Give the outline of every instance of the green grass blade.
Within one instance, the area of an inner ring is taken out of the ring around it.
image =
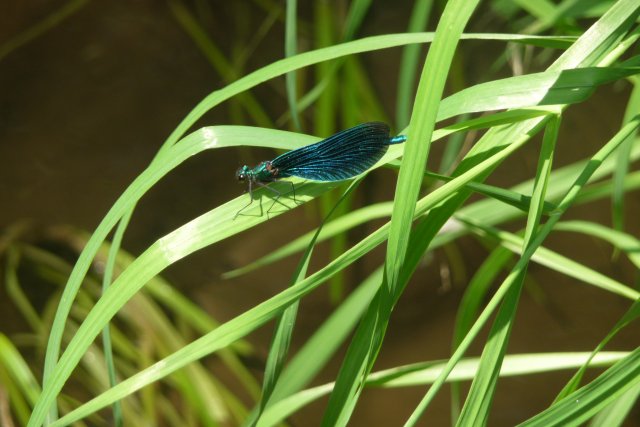
[[[314,110],[314,133],[321,135],[331,135],[335,130],[335,113],[338,101],[337,94],[337,81],[332,78],[338,66],[327,61],[323,61],[318,63],[315,69],[315,76],[316,82],[320,85],[323,81],[327,82],[323,90],[319,95]],[[314,30],[315,45],[320,48],[326,48],[332,44],[334,35],[333,27],[335,23],[333,17],[331,9],[328,3],[324,2],[316,2],[314,5],[314,17],[315,21]]]
[[[287,307],[277,321],[276,328],[272,341],[265,370],[261,399],[259,405],[258,417],[264,409],[269,401],[278,381],[288,354],[298,309],[299,302],[296,301],[288,307]],[[299,263],[292,279],[291,286],[303,280],[306,274],[313,250],[324,223],[330,218],[358,185],[362,178],[356,180],[347,188],[317,229]]]
[[[474,275],[472,279],[469,283],[460,302],[457,312],[453,338],[452,343],[452,352],[456,349],[470,329],[482,305],[486,298],[494,279],[505,267],[506,263],[510,261],[513,257],[510,251],[500,246],[498,246],[486,259]],[[451,383],[451,396],[452,402],[451,406],[452,422],[460,417],[461,408],[460,397],[461,392],[459,383]]]
[[[640,299],[637,299],[619,321],[614,326],[607,335],[595,348],[589,358],[585,363],[568,382],[558,395],[554,401],[554,403],[561,401],[571,395],[578,387],[584,376],[590,362],[596,354],[602,350],[618,333],[632,322],[636,320],[640,317]]]
[[[480,365],[457,423],[460,426],[486,425],[499,374],[508,343],[528,265],[528,262],[522,262],[519,270],[513,269],[511,274],[515,277],[514,283],[511,288],[506,294],[503,302],[496,316],[496,320],[489,333],[489,337],[482,353]],[[559,117],[554,117],[548,122],[543,141],[536,176],[523,244],[523,253],[528,248],[539,226],[554,153],[557,139],[560,121]]]
[[[640,240],[630,234],[614,230],[603,225],[587,221],[582,221],[575,220],[557,223],[556,231],[566,231],[586,234],[605,241],[609,243],[626,254],[630,261],[640,270]]]
[[[4,268],[4,280],[6,284],[6,292],[19,312],[32,330],[39,334],[46,334],[45,326],[38,312],[29,299],[27,295],[22,288],[18,276],[18,271],[20,256],[19,251],[13,247],[7,249],[6,261]]]
[[[346,425],[351,415],[362,389],[362,383],[371,369],[379,351],[391,310],[397,298],[397,289],[400,285],[399,276],[404,263],[408,245],[410,224],[414,215],[422,174],[429,149],[439,103],[443,92],[448,70],[461,33],[477,3],[473,1],[464,2],[453,0],[446,5],[424,67],[414,107],[397,188],[391,220],[385,265],[385,279],[383,286],[365,315],[347,352],[322,421],[323,426]]]
[[[499,201],[514,207],[524,212],[528,212],[532,201],[532,197],[509,190],[485,184],[470,182],[465,186],[474,192]],[[553,213],[557,206],[549,202],[542,201],[541,212],[546,215]],[[451,181],[453,177],[437,174],[430,172],[425,172],[425,176],[446,182]]]
[[[116,265],[117,255],[126,229],[132,214],[131,210],[122,217],[119,223],[110,246],[102,282],[102,290],[104,293],[110,285],[112,281],[114,269]],[[113,354],[110,329],[110,324],[107,324],[103,330],[102,337],[103,345],[103,349],[109,382],[111,388],[117,384],[116,371]],[[112,409],[114,426],[123,426],[124,422],[122,416],[122,409],[120,401],[113,403]]]
[[[578,103],[587,99],[593,92],[596,86],[619,80],[640,73],[640,67],[590,67],[558,71],[554,70],[502,79],[476,85],[461,91],[447,98],[441,105],[437,120],[444,120],[460,114],[511,108],[521,108],[539,105],[554,105]],[[502,98],[502,93],[508,97]]]
[[[351,332],[377,292],[382,281],[382,269],[380,268],[373,273],[352,293],[344,301],[292,359],[290,363],[284,369],[263,414],[257,425],[262,426],[268,423],[268,418],[263,415],[269,413],[271,408],[279,406],[279,402],[298,392],[312,380],[328,362]]]
[[[0,332],[0,371],[2,374],[4,393],[12,392],[4,398],[8,400],[23,425],[27,422],[31,409],[37,400],[40,390],[40,386],[34,375],[31,371],[28,364],[23,358],[18,350],[7,336]]]
[[[493,281],[506,265],[513,257],[512,253],[508,249],[498,246],[486,259],[474,275],[466,289],[457,311],[456,322],[454,333],[453,346],[453,351],[457,347],[469,330],[477,314],[489,291]]]
[[[433,39],[433,33],[415,33],[411,34],[398,34],[369,37],[299,54],[294,57],[280,60],[253,72],[204,98],[183,120],[171,134],[163,146],[169,146],[175,144],[205,113],[224,101],[270,79],[307,66],[359,53],[418,43],[430,43]],[[564,47],[574,38],[545,37],[508,34],[465,34],[460,38],[474,40],[489,40],[528,43],[538,43],[554,45],[559,42]]]
[[[355,36],[357,30],[361,27],[367,13],[371,6],[372,0],[356,0],[351,2],[346,22],[347,24],[344,30],[343,40],[352,40]]]
[[[626,193],[624,187],[624,180],[629,171],[630,161],[630,155],[635,138],[631,135],[623,145],[618,156],[618,164],[614,172],[614,190],[612,196],[612,216],[613,228],[618,231],[624,231],[624,197]],[[625,123],[633,117],[640,109],[640,82],[637,78],[631,79],[634,85],[629,101],[628,101],[623,122]]]
[[[286,15],[285,38],[285,56],[288,57],[294,56],[297,52],[297,0],[286,0]],[[300,131],[301,127],[297,101],[297,91],[296,72],[293,71],[286,74],[286,81],[287,99],[289,104],[289,108],[295,131]]]
[[[40,400],[41,410],[67,379],[84,351],[106,323],[145,283],[172,263],[197,250],[243,229],[244,225],[220,228],[219,223],[228,223],[241,206],[241,202],[222,206],[188,223],[156,242],[135,260],[118,278],[93,308],[70,342],[56,367],[50,384],[44,390]],[[314,289],[330,277],[367,253],[385,240],[389,228],[388,223],[344,253],[325,267],[294,286],[237,317],[150,367],[129,378],[72,413],[65,416],[61,423],[80,418],[125,396],[205,355],[225,347],[276,316],[291,303]],[[448,198],[451,193],[460,190],[468,182],[494,167],[520,147],[527,139],[522,139],[475,166],[454,180],[445,184],[419,201],[416,207],[416,216],[422,215]],[[203,143],[200,131],[192,135],[191,143],[178,144],[166,159],[176,164],[190,156],[193,149]],[[211,140],[211,129],[204,129],[204,147]],[[251,223],[265,219],[247,219],[243,222]],[[132,196],[125,191],[123,198],[127,199]],[[116,202],[116,207],[125,202]]]
[[[106,226],[107,223],[115,224],[126,211],[121,209],[120,214],[112,215],[103,223],[81,257],[78,268],[70,280],[70,285],[65,292],[61,306],[60,315],[56,317],[56,323],[52,332],[49,350],[47,354],[47,363],[45,371],[45,395],[49,399],[40,405],[34,413],[35,420],[42,415],[42,405],[50,405],[53,401],[54,396],[48,390],[48,381],[49,375],[57,360],[58,348],[63,327],[68,311],[65,307],[70,307],[82,277],[92,258],[101,242],[112,227]],[[295,69],[303,64],[305,60],[310,60],[310,56],[303,57],[299,56],[294,57],[295,61],[277,63],[270,67],[262,69],[215,93],[202,102],[186,120],[174,133],[168,141],[168,146],[172,144],[206,111],[235,93],[241,92],[245,88],[252,87],[269,78],[270,73],[279,75],[289,70]],[[136,199],[132,198],[120,204],[119,208],[132,206]],[[398,40],[398,44],[406,43],[409,37],[402,35],[402,41]],[[331,55],[340,55],[339,49],[331,49]],[[251,226],[246,220],[242,226]],[[202,225],[202,222],[197,222],[191,225]],[[151,175],[147,175],[144,179],[151,179]],[[143,187],[147,184],[138,182]],[[380,48],[377,44],[373,49]],[[227,208],[233,209],[233,205]],[[170,151],[172,155],[176,152]],[[177,248],[179,253],[181,248]]]
[[[396,125],[400,128],[408,127],[410,118],[412,102],[415,91],[415,80],[418,68],[421,50],[421,45],[409,45],[404,48],[400,64],[400,73],[398,81],[398,88],[396,98]],[[413,5],[408,26],[407,32],[420,32],[425,31],[434,2],[431,0],[416,0]]]
[[[614,49],[611,43],[628,29],[631,18],[637,16],[639,5],[632,1],[626,1],[622,0],[617,3],[598,21],[585,32],[550,68],[552,70],[558,70],[583,65],[604,64],[614,60],[614,56],[607,56],[605,62],[599,59],[605,46]],[[432,400],[440,389],[450,371],[460,359],[479,330],[503,296],[505,292],[499,292],[494,297],[474,325],[474,330],[468,335],[448,362],[446,368],[436,382],[429,389],[414,413],[422,413]],[[512,139],[525,138],[543,121],[534,119],[518,125],[512,125],[506,128],[491,130],[477,143],[468,155],[483,156],[487,149],[507,145]],[[433,217],[441,221],[440,226],[452,215],[468,196],[468,193],[463,192],[458,195],[436,210]],[[466,169],[471,160],[463,161],[459,169]],[[588,174],[581,175],[581,179],[591,175],[596,168],[591,167]]]
[[[633,352],[610,368],[590,383],[577,391],[567,398],[553,405],[548,409],[519,425],[523,427],[579,426],[616,399],[640,383],[640,347],[637,347]]]
[[[532,257],[532,260],[539,264],[588,284],[595,286],[607,291],[635,301],[640,296],[640,292],[569,258],[568,258],[541,246]],[[491,237],[498,241],[501,245],[517,254],[522,254],[522,249],[523,239],[511,233],[505,232],[486,225],[473,218],[456,215],[456,218],[467,224],[473,232],[483,237]]]
[[[372,220],[390,216],[392,206],[391,201],[367,206],[360,209],[346,213],[346,214],[326,224],[318,237],[318,242],[324,241],[334,236],[345,232],[357,226]],[[280,247],[272,251],[268,254],[245,266],[225,273],[222,277],[226,279],[234,278],[275,262],[302,250],[308,245],[315,233],[311,231]]]
[[[568,369],[573,369],[582,365],[588,357],[589,353],[539,353],[537,354],[521,354],[507,355],[501,371],[501,377],[518,376]],[[368,386],[389,388],[412,387],[431,384],[441,374],[445,362],[439,361],[428,361],[375,372],[370,374],[367,381]],[[267,427],[275,425],[283,421],[304,406],[330,393],[335,383],[329,383],[299,392],[283,400],[266,412],[259,427]],[[470,381],[478,370],[479,358],[469,358],[461,361],[450,375],[448,381]],[[591,367],[600,366],[610,366],[628,355],[628,352],[605,352],[597,355]]]
[[[474,1],[465,2],[453,0],[447,4],[438,25],[435,36],[424,66],[420,80],[409,127],[402,164],[397,182],[385,263],[385,278],[389,296],[393,299],[396,294],[396,287],[407,249],[411,221],[415,207],[435,125],[440,102],[453,56],[461,34],[478,2]]]
[[[638,399],[640,396],[640,385],[639,385],[632,388],[606,407],[591,420],[589,427],[621,427],[628,416],[637,404]]]

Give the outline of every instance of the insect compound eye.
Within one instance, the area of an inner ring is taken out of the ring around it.
[[[238,181],[241,182],[245,181],[247,178],[246,167],[241,167],[241,168],[237,170],[235,175]]]

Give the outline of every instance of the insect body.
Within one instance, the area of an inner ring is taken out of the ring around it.
[[[252,191],[254,184],[265,186],[269,183],[280,179],[294,176],[317,181],[338,181],[351,178],[365,171],[375,164],[385,153],[389,145],[401,143],[406,141],[406,136],[402,135],[394,137],[389,137],[389,128],[386,124],[379,122],[372,122],[362,124],[335,134],[319,142],[296,149],[283,154],[270,161],[265,161],[252,168],[244,165],[236,173],[236,178],[241,182],[247,182],[251,201],[238,214],[253,202]],[[295,197],[295,189],[291,182],[293,188]]]

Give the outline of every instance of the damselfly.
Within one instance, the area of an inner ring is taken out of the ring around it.
[[[247,182],[250,202],[237,213],[236,217],[253,202],[252,191],[254,184],[266,187],[269,183],[293,176],[318,181],[338,181],[351,178],[365,171],[375,164],[385,153],[389,145],[402,143],[406,141],[406,136],[400,135],[393,137],[389,136],[390,129],[385,123],[377,122],[371,122],[362,124],[335,134],[317,143],[305,146],[285,153],[270,161],[264,161],[253,168],[243,165],[236,173],[236,178],[241,182]],[[294,200],[295,200],[295,187],[291,182]],[[272,190],[280,195],[274,188]]]

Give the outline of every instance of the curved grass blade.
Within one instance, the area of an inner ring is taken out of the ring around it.
[[[618,165],[614,172],[614,190],[612,196],[612,220],[614,229],[620,231],[624,231],[624,197],[625,193],[624,186],[624,180],[629,171],[631,161],[630,156],[635,137],[630,136],[621,149],[617,158]],[[634,85],[629,101],[628,101],[623,122],[628,122],[640,109],[640,81],[638,78],[630,79]]]
[[[261,397],[256,415],[259,418],[264,409],[271,399],[274,390],[278,382],[288,354],[298,309],[299,301],[296,301],[284,310],[277,320],[276,325],[276,329],[272,341],[265,370]],[[358,186],[362,178],[356,180],[347,188],[317,229],[299,263],[292,279],[291,286],[304,279],[316,241],[322,229],[324,224],[353,190]],[[249,417],[248,424],[253,426],[254,422]]]
[[[318,241],[321,242],[371,220],[388,217],[390,216],[392,206],[391,201],[367,206],[360,209],[346,213],[346,214],[326,224],[318,237]],[[278,261],[286,257],[303,250],[309,243],[316,231],[311,231],[280,247],[272,251],[268,254],[245,266],[228,272],[223,274],[221,278],[228,279],[237,277]]]
[[[628,39],[623,39],[631,23],[638,13],[639,5],[631,0],[622,0],[618,2],[581,36],[576,43],[561,56],[549,69],[553,70],[592,65],[607,65],[625,50],[620,46],[629,47],[628,41],[635,38],[634,34]],[[486,150],[505,144],[511,139],[516,139],[524,137],[529,134],[540,125],[543,120],[533,119],[525,123],[506,127],[499,129],[493,129],[486,133],[474,147],[458,169],[465,170],[470,163],[478,162],[477,158],[486,156]],[[492,300],[474,325],[474,331],[468,335],[458,348],[447,364],[446,368],[436,382],[430,387],[408,422],[413,424],[430,403],[440,389],[446,377],[453,367],[458,362],[481,327],[488,319],[489,315],[503,296],[499,291]],[[463,191],[432,212],[433,227],[441,227],[444,223],[459,207],[468,197],[469,193]],[[616,55],[606,54],[606,49],[616,50]],[[589,175],[597,168],[590,167]]]
[[[640,270],[640,240],[633,236],[627,233],[618,231],[597,223],[586,221],[573,220],[575,221],[567,221],[558,223],[556,227],[556,231],[565,231],[582,233],[605,241],[609,243],[626,254],[630,261]],[[614,186],[619,185],[614,182]]]
[[[453,344],[453,351],[458,346],[471,327],[488,292],[493,281],[504,268],[507,263],[513,258],[512,252],[501,246],[495,248],[478,269],[469,283],[460,302],[456,317],[456,323],[454,331]]]
[[[640,73],[640,68],[634,66],[622,67],[590,67],[561,70],[552,70],[520,76],[510,77],[479,84],[455,93],[443,101],[438,112],[438,121],[449,118],[465,113],[473,113],[495,109],[506,109],[538,106],[571,104],[583,102],[591,96],[597,86],[613,82]],[[503,99],[495,94],[508,96]],[[489,107],[493,100],[495,108]],[[488,94],[494,94],[488,98],[484,98]],[[482,101],[482,106],[478,105]]]
[[[605,338],[600,342],[592,352],[588,359],[585,363],[568,382],[558,395],[554,401],[556,403],[571,395],[578,387],[583,378],[586,371],[591,361],[606,345],[609,342],[623,329],[640,317],[640,299],[637,299],[628,310],[609,332]]]
[[[8,399],[13,411],[22,425],[26,424],[33,406],[37,400],[40,390],[40,386],[34,375],[31,371],[28,364],[23,358],[18,350],[7,336],[0,332],[0,376],[4,393],[9,393],[3,398]],[[2,416],[9,416],[9,413]]]
[[[317,375],[348,337],[367,307],[371,302],[382,281],[382,269],[380,268],[373,273],[355,290],[345,300],[292,359],[288,366],[284,369],[279,382],[277,383],[267,408],[277,404],[277,402],[286,398],[290,395],[299,391],[310,382],[313,377]]]
[[[160,157],[207,111],[225,100],[266,80],[307,65],[326,60],[354,53],[411,43],[428,42],[432,39],[432,34],[417,34],[415,35],[401,35],[374,37],[299,55],[280,61],[253,73],[208,96],[191,111],[165,142],[158,155]],[[62,333],[65,321],[75,295],[89,267],[91,260],[109,232],[124,214],[126,210],[116,213],[115,205],[97,228],[80,257],[66,287],[55,317],[49,338],[45,360],[44,378],[45,390],[50,373],[58,359]],[[532,37],[520,36],[490,35],[483,34],[479,35],[467,35],[471,38],[530,41]],[[256,141],[247,139],[242,145],[256,145]],[[276,141],[272,141],[271,147],[283,147]],[[126,205],[131,209],[136,202],[129,200]],[[153,179],[158,180],[159,175]]]
[[[490,287],[497,276],[514,257],[508,249],[499,246],[495,248],[478,269],[469,283],[460,302],[456,315],[456,320],[452,343],[452,351],[453,353],[470,329],[479,312],[483,302],[485,301],[490,289]],[[461,409],[461,392],[459,383],[453,382],[451,385],[451,416],[452,422],[460,417]]]
[[[414,217],[423,170],[428,154],[440,101],[453,55],[463,30],[478,1],[453,0],[447,3],[435,34],[433,43],[429,51],[419,84],[406,143],[402,166],[400,171],[389,230],[385,263],[385,272],[383,285],[363,319],[347,352],[322,421],[322,426],[342,426],[348,422],[362,389],[362,384],[370,371],[380,349],[390,314],[399,294],[401,270],[405,262],[412,218]]]
[[[609,277],[604,275],[577,262],[552,251],[542,246],[541,245],[531,259],[539,264],[578,280],[584,282],[629,299],[634,300],[640,297],[640,292]],[[517,254],[521,254],[523,239],[517,235],[496,229],[481,223],[474,219],[470,218],[466,218],[456,215],[456,218],[468,225],[472,231],[483,237],[493,237],[504,247]]]
[[[528,265],[525,261],[519,270],[512,286],[505,296],[489,334],[487,342],[483,349],[480,364],[459,418],[455,425],[485,425],[488,419],[499,374],[509,339]],[[543,139],[530,206],[522,248],[523,253],[528,249],[539,228],[549,179],[551,172],[551,167],[559,130],[560,117],[556,116],[548,122]]]
[[[573,393],[570,398],[566,398],[521,424],[520,427],[527,427],[578,426],[582,424],[620,396],[640,383],[640,346],[633,351],[633,352],[610,368],[590,383]]]
[[[430,42],[432,34],[418,34],[411,37],[399,36],[384,36],[365,39],[300,55],[280,61],[258,70],[218,91],[214,92],[198,104],[178,126],[165,142],[158,155],[159,157],[180,138],[204,113],[225,100],[269,79],[305,66],[350,54],[391,47],[409,43]],[[62,333],[66,319],[74,297],[97,249],[106,236],[121,216],[126,215],[124,211],[116,217],[107,216],[97,228],[95,233],[80,257],[66,287],[53,323],[45,357],[45,367],[43,377],[44,383],[47,383],[50,373],[58,359]],[[523,41],[531,40],[531,37],[498,35],[488,36],[484,34],[471,37],[505,40],[511,40],[515,39]],[[126,221],[119,226],[126,229]],[[132,203],[130,209],[136,204]]]
[[[251,75],[252,79],[250,84],[249,81],[251,79],[243,80],[241,85],[239,81],[232,89],[228,89],[227,91],[223,90],[217,93],[213,97],[207,98],[208,104],[201,104],[198,114],[195,113],[190,116],[191,120],[200,113],[206,110],[203,105],[211,105],[215,104],[213,100],[222,100],[228,95],[234,91],[239,91],[242,87],[242,85],[256,84],[260,82],[258,76],[261,76],[261,78],[266,78],[267,73],[257,73]],[[100,238],[101,235],[105,235],[108,230],[105,226],[101,228],[99,228],[96,239],[93,243],[93,245],[90,244],[87,251],[83,255],[78,265],[80,266],[78,271],[80,271],[79,276],[76,271],[75,280],[72,276],[71,284],[84,274],[81,270],[87,266],[88,258],[92,256],[91,251],[95,249],[96,245],[95,246],[96,241],[101,241]],[[48,366],[50,370],[57,359],[57,350],[55,350],[57,347],[55,338],[57,333],[55,329],[52,335],[52,339],[53,347],[52,353],[47,354],[49,362]],[[65,295],[67,298],[63,301],[68,301],[72,300],[75,293],[74,286],[70,286],[70,290]],[[181,133],[177,130],[174,134],[173,133],[174,137],[173,141],[177,140],[176,135]],[[275,65],[268,70],[272,72],[278,68]],[[402,43],[406,42],[408,38],[404,37],[402,39]],[[191,125],[189,123],[189,126],[183,127],[182,132]],[[64,310],[62,310],[63,315],[62,318],[66,318],[66,314],[64,314]],[[70,294],[72,298],[68,298]],[[59,320],[56,324],[60,324]],[[46,387],[46,380],[45,382],[45,389]],[[281,64],[278,64],[279,67]],[[53,359],[53,363],[51,362]]]
[[[637,404],[638,399],[640,396],[640,385],[639,385],[632,388],[606,407],[601,411],[595,415],[589,424],[589,427],[620,427]]]
[[[575,368],[582,365],[589,355],[588,353],[539,353],[535,354],[521,354],[507,355],[500,373],[501,377],[519,376],[531,374],[542,373]],[[412,387],[420,385],[428,385],[438,378],[444,366],[444,361],[434,361],[413,364],[371,373],[367,380],[367,386],[387,388]],[[299,392],[284,399],[265,412],[258,427],[268,427],[276,425],[284,420],[306,405],[330,393],[335,383],[329,383]],[[478,369],[479,358],[469,358],[461,361],[448,378],[447,382],[471,380]],[[628,355],[628,352],[603,352],[596,356],[600,366],[610,366]]]
[[[102,298],[98,301],[68,345],[57,366],[49,389],[44,390],[39,402],[46,401],[57,392],[76,365],[83,352],[110,318],[151,278],[175,261],[234,232],[233,228],[227,230],[217,226],[219,221],[228,222],[237,210],[238,204],[229,211],[228,203],[188,223],[156,242],[137,258],[116,280]],[[292,302],[310,292],[330,277],[367,253],[385,240],[388,229],[388,224],[376,231],[333,261],[324,268],[292,287],[238,316],[159,362],[132,376],[58,421],[62,424],[82,418],[96,409],[123,397],[207,354],[217,351],[249,333],[277,315]],[[416,207],[416,216],[420,216],[463,188],[465,184],[498,164],[524,144],[528,138],[522,138],[478,164],[454,180],[437,189],[419,201]],[[419,256],[411,261],[417,266]],[[176,156],[168,156],[171,160]],[[418,242],[421,236],[417,235]]]

